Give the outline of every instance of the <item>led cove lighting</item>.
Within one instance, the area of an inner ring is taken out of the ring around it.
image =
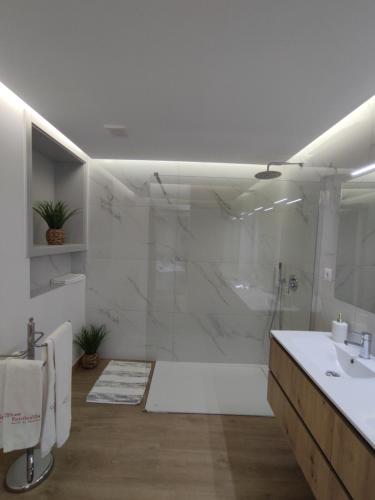
[[[370,164],[372,165],[365,166],[353,171],[350,175],[353,177],[360,175],[363,173],[365,173],[371,171],[375,169],[375,164]]]
[[[258,211],[263,209],[263,206],[262,206],[255,208],[254,211]]]
[[[288,198],[283,198],[279,200],[278,200],[272,203],[277,204],[278,204],[288,200]]]
[[[265,209],[264,208],[264,212],[266,212],[270,211],[274,209],[274,207],[270,207]]]
[[[32,114],[32,120],[39,128],[43,127],[46,133],[50,135],[55,139],[57,139],[62,142],[64,146],[72,149],[78,156],[82,156],[88,160],[88,155],[83,151],[67,137],[49,122],[41,115],[24,101],[5,85],[0,81],[0,97],[6,100],[10,105],[14,106],[20,110],[25,109]]]
[[[295,199],[288,202],[285,204],[289,205],[297,202],[302,201],[302,198],[297,198],[299,199]]]

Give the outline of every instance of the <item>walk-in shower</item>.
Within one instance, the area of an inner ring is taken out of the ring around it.
[[[147,359],[167,362],[265,366],[268,360],[269,332],[271,328],[296,329],[304,330],[309,328],[312,291],[315,241],[320,183],[308,179],[308,169],[288,165],[285,175],[269,183],[253,177],[262,169],[260,165],[225,165],[219,164],[96,160],[90,169],[90,237],[87,267],[88,285],[88,321],[107,325],[111,332],[103,348],[103,356],[127,359]],[[298,289],[295,293],[287,286],[290,276],[298,278]]]

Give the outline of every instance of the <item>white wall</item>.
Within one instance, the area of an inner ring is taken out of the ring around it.
[[[30,300],[30,277],[29,260],[26,255],[26,152],[25,112],[31,110],[26,105],[0,83],[0,156],[1,160],[0,173],[0,333],[0,353],[7,353],[16,348],[26,348],[26,322],[31,315],[35,318],[36,327],[48,334],[62,322],[68,320],[72,321],[74,332],[78,331],[85,321],[85,283],[71,285],[54,290]],[[71,147],[71,142],[38,115],[33,113],[32,117],[58,139]]]
[[[29,285],[28,280],[29,270],[28,261],[25,257],[26,253],[26,220],[25,151],[25,132],[23,124],[23,108],[0,94],[0,156],[1,160],[0,173],[0,227],[1,231],[0,246],[0,337],[1,351],[7,353],[14,347],[24,345],[26,323],[29,312]]]

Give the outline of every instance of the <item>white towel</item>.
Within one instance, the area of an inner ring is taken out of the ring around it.
[[[43,359],[46,363],[46,367],[44,381],[43,410],[42,427],[40,443],[41,454],[42,458],[46,456],[49,453],[56,442],[55,408],[55,372],[54,349],[54,343],[49,336],[46,341],[47,346],[43,351]]]
[[[4,448],[3,447],[3,427],[4,411],[3,407],[4,399],[5,379],[6,375],[6,361],[4,360],[0,360],[0,449]]]
[[[72,331],[72,327],[70,322],[65,322],[52,333],[48,338],[53,342],[54,346],[55,372],[55,401],[56,435],[56,445],[61,448],[69,436],[71,423],[71,387],[72,365],[72,342],[73,338]]]
[[[4,415],[3,428],[3,446],[4,452],[20,449],[29,448],[34,446],[40,441],[43,386],[43,362],[38,360],[6,359],[6,369],[4,393],[3,406]]]

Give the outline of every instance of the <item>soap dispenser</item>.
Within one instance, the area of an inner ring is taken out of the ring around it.
[[[335,342],[340,343],[344,343],[347,337],[348,329],[348,325],[347,323],[342,321],[342,317],[341,313],[337,316],[337,320],[332,321],[332,340]]]

